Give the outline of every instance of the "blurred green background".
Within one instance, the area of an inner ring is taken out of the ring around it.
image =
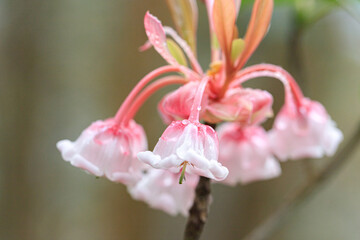
[[[153,49],[139,54],[138,49],[146,40],[143,24],[143,16],[148,9],[166,25],[173,25],[164,0],[0,0],[0,236],[1,240],[32,240],[36,239],[69,240],[95,239],[110,240],[156,240],[181,239],[186,220],[182,217],[172,217],[131,199],[124,186],[91,176],[63,161],[55,146],[58,140],[66,138],[73,140],[93,121],[113,116],[121,103],[138,80],[148,72],[165,63]],[[360,120],[360,5],[359,1],[304,0],[300,1],[276,1],[270,31],[248,64],[266,62],[281,65],[296,76],[306,95],[323,103],[344,134],[346,142]],[[294,211],[283,226],[271,239],[285,240],[322,239],[332,240],[345,239],[360,239],[360,160],[360,150],[358,148],[348,163],[319,191]],[[220,185],[213,185],[213,199],[209,220],[202,239],[210,240],[227,239],[240,239],[279,205],[289,192],[306,181],[306,173],[303,160],[284,163],[282,176],[276,179],[233,188]],[[165,127],[157,115],[156,104],[169,89],[157,93],[141,110],[135,119],[145,127],[151,150]],[[209,47],[206,10],[199,0],[200,22],[198,34],[198,54],[202,65],[205,69],[209,63]],[[274,80],[261,79],[250,85],[269,90],[275,97],[274,109],[278,110],[283,100],[282,86]],[[239,19],[240,33],[244,33],[250,14],[250,1],[245,1]],[[307,161],[318,171],[329,159]]]

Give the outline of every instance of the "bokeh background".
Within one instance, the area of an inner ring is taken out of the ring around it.
[[[58,140],[66,138],[74,140],[93,121],[113,116],[120,104],[137,81],[148,72],[165,63],[153,49],[139,54],[138,48],[146,39],[143,26],[143,16],[148,9],[166,25],[172,25],[171,18],[164,0],[0,0],[0,232],[0,240],[33,240],[37,239],[68,240],[96,239],[109,240],[142,240],[181,239],[186,219],[180,216],[173,217],[131,199],[124,186],[91,176],[63,161],[55,146]],[[269,33],[253,56],[248,64],[267,62],[281,65],[295,75],[308,96],[323,103],[346,137],[342,148],[360,122],[360,3],[356,1],[328,0],[304,0],[300,1],[277,1]],[[360,239],[360,160],[360,149],[352,154],[350,161],[314,194],[296,209],[271,239],[285,240],[322,239],[332,240],[345,239]],[[213,185],[213,199],[209,220],[202,239],[210,240],[227,239],[240,239],[282,202],[289,192],[305,182],[309,165],[316,171],[322,168],[330,159],[287,162],[283,164],[283,175],[276,179],[233,188],[220,185]],[[169,89],[159,92],[143,107],[136,117],[146,130],[151,149],[165,127],[157,115],[156,104]],[[209,47],[206,12],[203,4],[199,0],[200,22],[198,34],[198,52],[202,66],[206,68],[209,63]],[[274,109],[278,110],[283,98],[281,85],[274,80],[260,79],[252,85],[270,91],[276,97]],[[250,1],[245,1],[238,20],[241,34],[245,31],[250,14]],[[271,120],[265,124],[271,126]]]

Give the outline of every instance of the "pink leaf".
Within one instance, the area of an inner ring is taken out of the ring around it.
[[[153,45],[155,49],[169,64],[174,65],[179,65],[175,59],[172,56],[169,51],[167,47],[166,40],[166,36],[162,25],[160,21],[155,17],[148,12],[147,12],[144,19],[144,24],[146,33],[151,44]]]
[[[147,50],[151,48],[152,47],[152,43],[151,45],[150,41],[146,41],[143,45],[139,47],[139,51],[142,52]]]
[[[236,67],[238,70],[243,67],[243,66],[258,46],[268,30],[273,10],[273,0],[256,0],[254,4],[251,17],[245,37],[245,47],[240,58]]]
[[[215,0],[213,8],[213,22],[216,35],[221,48],[225,55],[227,60],[230,60],[230,54],[234,31],[236,16],[235,4],[234,1],[224,0]]]
[[[235,5],[236,9],[236,16],[238,16],[240,9],[241,4],[241,0],[234,0]]]

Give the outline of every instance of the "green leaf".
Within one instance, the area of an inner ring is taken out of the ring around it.
[[[196,53],[196,33],[198,21],[198,10],[196,0],[167,0],[168,5],[176,28],[182,38],[186,41],[191,48],[194,54]]]
[[[212,36],[212,49],[219,49],[220,47],[216,34],[214,33]]]
[[[245,45],[245,41],[243,39],[239,38],[234,40],[233,40],[232,44],[231,57],[232,62],[235,62],[237,59],[241,54],[244,49]]]
[[[304,25],[308,25],[315,22],[327,14],[335,7],[339,6],[339,2],[344,0],[336,1],[338,0],[295,0],[295,7],[297,19],[300,24]]]
[[[167,39],[166,41],[167,45],[168,48],[170,53],[180,65],[188,66],[187,65],[187,61],[185,56],[181,48],[171,39]]]

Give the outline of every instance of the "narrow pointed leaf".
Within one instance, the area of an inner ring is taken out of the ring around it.
[[[268,30],[273,10],[273,0],[256,0],[254,4],[251,17],[246,34],[244,39],[245,41],[245,47],[241,56],[239,60],[236,68],[239,69],[243,66],[258,46]]]
[[[167,39],[167,45],[170,53],[180,65],[188,66],[187,65],[187,61],[185,56],[183,52],[179,46],[171,39]]]
[[[178,63],[170,53],[166,43],[166,36],[162,25],[160,21],[155,17],[148,12],[147,12],[144,19],[144,24],[146,33],[150,42],[158,53],[170,64],[174,65],[178,65]]]
[[[241,54],[244,49],[245,45],[245,41],[242,39],[241,38],[233,40],[232,44],[231,57],[232,61],[234,62]]]
[[[180,35],[188,44],[191,48],[194,53],[196,53],[196,33],[198,21],[198,10],[196,0],[167,0],[168,5],[176,28]]]
[[[231,46],[233,38],[236,16],[235,4],[234,1],[224,0],[215,0],[213,8],[213,22],[216,35],[221,48],[224,53],[227,60],[230,60],[230,56]]]

